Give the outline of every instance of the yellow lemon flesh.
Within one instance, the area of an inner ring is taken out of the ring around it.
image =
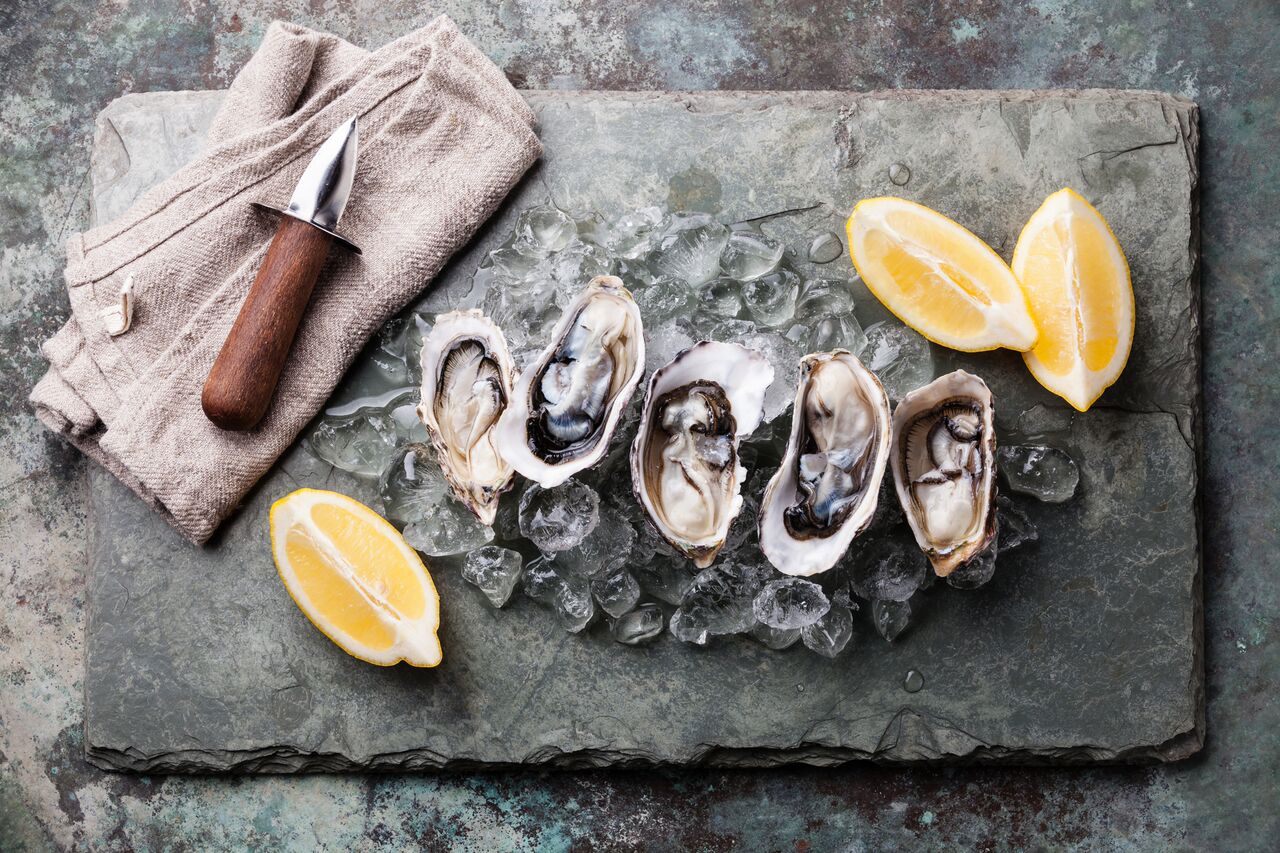
[[[342,494],[302,488],[274,502],[270,514],[270,532],[274,559],[281,578],[296,604],[318,629],[350,655],[370,663],[387,666],[403,661],[417,667],[433,667],[441,662],[442,652],[437,632],[439,625],[439,598],[431,578],[420,558],[392,525],[368,507]]]
[[[1025,225],[1014,250],[1012,268],[1025,292],[1041,336],[1036,344],[1023,358],[1039,383],[1083,412],[1120,376],[1129,356],[1133,338],[1135,315],[1134,298],[1127,262],[1120,246],[1102,215],[1071,188],[1051,194]]]
[[[1027,301],[1010,268],[986,243],[962,226],[928,207],[898,197],[867,198],[856,205],[847,223],[848,243],[853,263],[868,289],[899,319],[931,341],[961,351],[984,351],[1003,347],[1021,351],[1029,350],[1037,340],[1037,329],[1028,310]]]

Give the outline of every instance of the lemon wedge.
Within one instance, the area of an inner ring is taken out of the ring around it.
[[[1087,411],[1107,387],[1118,379],[1128,359],[1133,339],[1135,316],[1134,298],[1128,266],[1122,249],[1102,215],[1080,195],[1068,188],[1050,195],[1025,225],[1013,253],[1012,268],[1027,296],[1031,312],[1041,333],[1035,347],[1024,353],[1024,361],[1038,382],[1080,411]]]
[[[295,603],[317,628],[351,656],[376,665],[388,666],[403,661],[417,667],[434,667],[442,661],[442,650],[437,633],[439,625],[439,598],[431,578],[421,559],[392,525],[364,504],[334,492],[301,488],[275,502],[269,514],[273,556],[281,578]]]
[[[893,196],[860,200],[846,224],[852,262],[869,290],[898,318],[932,342],[962,351],[984,351],[1003,347],[1021,351],[1029,350],[1037,340],[1037,329],[1028,310],[1027,301],[1010,268],[985,242],[956,222],[923,205]]]

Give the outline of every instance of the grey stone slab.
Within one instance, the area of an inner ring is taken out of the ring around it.
[[[1195,106],[1180,99],[1134,92],[652,95],[530,92],[549,154],[501,213],[424,298],[437,305],[464,291],[479,257],[507,231],[519,210],[549,197],[567,208],[612,211],[656,202],[708,210],[728,221],[777,213],[770,228],[799,249],[816,230],[837,230],[857,197],[893,193],[915,198],[962,219],[1007,256],[1021,224],[1046,193],[1071,184],[1099,204],[1129,254],[1138,304],[1138,341],[1122,381],[1086,416],[1072,416],[1030,380],[1016,355],[934,352],[940,363],[976,370],[991,382],[1003,418],[1040,402],[1061,414],[1063,440],[1081,464],[1082,496],[1071,504],[1030,508],[1042,535],[1038,547],[1005,555],[994,582],[970,594],[936,587],[920,620],[891,647],[858,619],[854,648],[832,662],[798,649],[778,654],[741,639],[695,651],[666,637],[647,649],[620,649],[599,629],[565,635],[545,611],[523,600],[497,614],[444,562],[433,573],[444,600],[444,663],[434,671],[359,665],[323,638],[292,605],[274,573],[265,536],[267,506],[298,485],[327,485],[362,496],[369,485],[342,478],[295,449],[266,479],[208,549],[193,550],[107,475],[94,473],[86,689],[86,750],[99,766],[142,771],[396,769],[535,763],[565,766],[678,763],[754,766],[793,762],[828,764],[861,758],[889,761],[1097,762],[1174,760],[1197,750],[1204,735],[1198,494],[1197,122]],[[100,128],[98,169],[114,162],[105,132],[114,127],[129,162],[147,161],[155,176],[181,161],[147,112],[188,109],[181,145],[197,139],[217,94],[131,96],[108,107]],[[132,170],[117,170],[112,197],[96,200],[100,216],[126,202]],[[913,178],[904,188],[889,183],[888,165],[908,164]],[[900,686],[909,668],[924,673],[925,689],[910,695]],[[880,307],[864,293],[859,315],[874,320]],[[806,272],[847,275],[845,264]]]

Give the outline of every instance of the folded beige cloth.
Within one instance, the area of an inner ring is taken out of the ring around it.
[[[258,51],[237,76],[213,125],[207,147],[196,160],[141,198],[118,220],[69,239],[65,274],[73,317],[41,348],[51,367],[30,395],[40,419],[115,474],[194,542],[203,543],[317,412],[369,336],[419,292],[489,216],[541,153],[532,112],[495,65],[462,36],[451,21],[441,16],[424,28],[370,53],[333,36],[282,23],[273,23]],[[359,116],[358,172],[340,230],[364,250],[362,257],[335,247],[324,268],[267,416],[252,433],[223,432],[207,421],[199,405],[202,385],[260,265],[277,222],[249,206],[252,200],[283,205],[318,145],[349,116]],[[102,312],[118,303],[127,276],[134,276],[134,324],[118,337],[109,336]]]

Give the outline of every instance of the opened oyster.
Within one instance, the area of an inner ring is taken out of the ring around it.
[[[904,396],[893,412],[891,462],[897,493],[915,538],[941,578],[985,551],[996,535],[994,403],[989,389],[982,379],[960,369]]]
[[[514,366],[502,331],[478,310],[442,314],[424,341],[421,356],[423,382],[418,414],[427,429],[451,492],[486,525],[493,525],[500,494],[510,487],[514,471],[498,452],[494,442],[494,428],[510,400]]]
[[[511,403],[497,426],[497,448],[518,472],[545,487],[555,487],[576,473],[592,466],[603,457],[616,427],[641,378],[645,358],[642,324],[639,309],[620,279],[611,275],[593,278],[565,312],[553,331],[552,343],[520,374]]]
[[[780,467],[771,479],[762,498],[759,523],[760,545],[764,554],[778,570],[788,575],[808,576],[831,569],[874,515],[890,446],[890,406],[882,385],[857,357],[845,350],[807,355],[801,361],[801,371],[793,411],[791,437]]]
[[[763,356],[738,344],[703,341],[679,353],[671,362],[654,372],[648,385],[638,433],[630,453],[633,487],[651,522],[663,537],[703,569],[711,564],[724,543],[731,523],[742,507],[741,486],[747,474],[738,457],[739,442],[757,428],[762,417],[764,393],[773,378],[773,368]]]

